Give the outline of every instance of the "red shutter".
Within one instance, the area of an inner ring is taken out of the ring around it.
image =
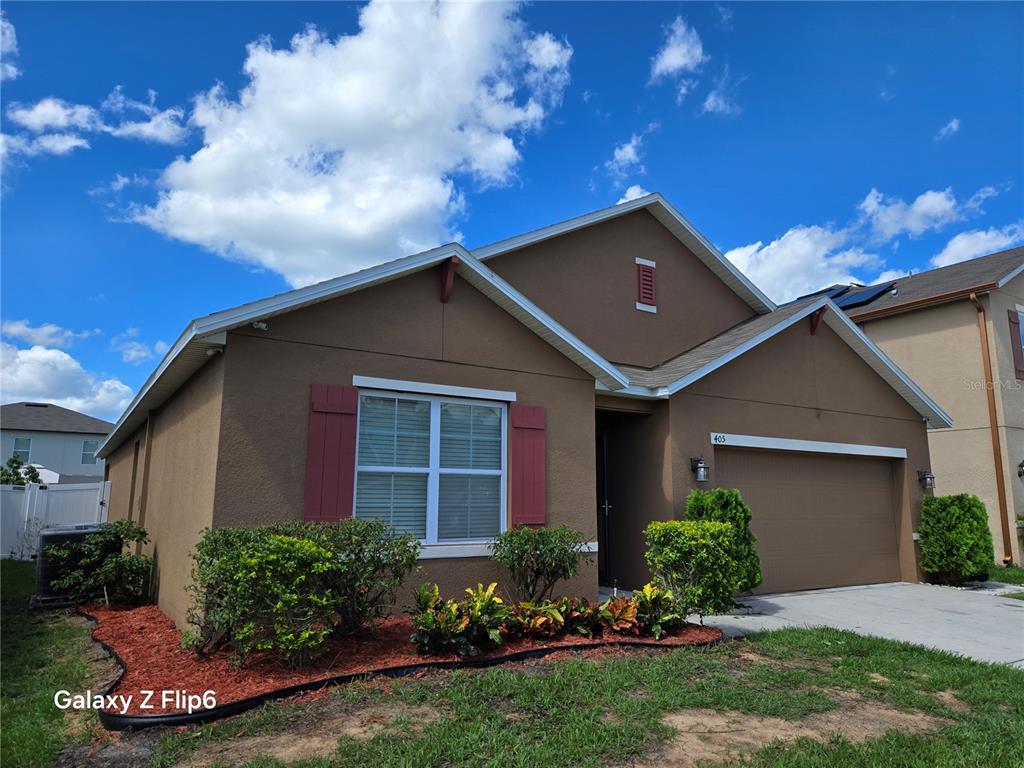
[[[314,384],[311,391],[311,405],[307,446],[304,515],[306,521],[336,521],[352,516],[355,472],[358,399],[358,391],[356,387]]]
[[[637,264],[638,272],[638,302],[652,306],[656,305],[656,291],[655,268],[649,265]]]
[[[541,406],[533,406],[514,404],[510,407],[511,436],[510,461],[511,524],[543,526],[546,522],[546,427],[545,409]]]
[[[1008,310],[1011,344],[1016,378],[1020,379],[1024,379],[1024,337],[1021,333],[1020,313],[1015,310]]]

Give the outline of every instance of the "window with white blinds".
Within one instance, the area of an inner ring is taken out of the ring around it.
[[[502,403],[418,395],[408,395],[363,391],[360,396],[355,503],[355,517],[380,519],[397,532],[414,534],[426,544],[486,542],[505,529],[506,406]]]

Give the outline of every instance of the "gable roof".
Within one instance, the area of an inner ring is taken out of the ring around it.
[[[897,279],[891,283],[891,290],[885,291],[877,298],[865,304],[851,308],[848,314],[859,321],[874,317],[908,311],[928,305],[965,298],[971,293],[982,293],[1000,288],[1017,276],[1024,273],[1024,247],[1019,247]]]
[[[691,385],[819,310],[825,310],[824,321],[838,336],[924,418],[930,428],[952,427],[952,419],[935,403],[867,337],[861,329],[828,297],[813,296],[789,304],[769,314],[756,317],[738,325],[653,369],[619,366],[630,379],[630,387],[620,393],[642,397],[667,397]]]
[[[0,427],[5,430],[14,430],[92,434],[100,435],[107,434],[114,425],[106,421],[69,409],[49,403],[27,402],[18,402],[0,406]]]
[[[127,408],[97,452],[101,458],[107,455],[144,423],[147,413],[163,403],[217,351],[224,347],[228,331],[265,319],[399,278],[436,265],[452,257],[458,257],[457,274],[595,378],[604,387],[614,391],[627,385],[628,380],[625,375],[458,244],[449,244],[316,284],[279,294],[193,320],[174,343]]]
[[[767,313],[775,309],[776,305],[764,294],[659,193],[655,192],[627,202],[618,204],[474,249],[472,254],[483,261],[555,237],[641,210],[647,210],[729,287],[753,309],[759,313]]]

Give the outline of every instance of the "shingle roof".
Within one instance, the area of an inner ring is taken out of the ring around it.
[[[820,300],[821,296],[811,296],[797,301],[766,314],[756,316],[681,354],[652,369],[620,365],[620,369],[628,376],[631,385],[655,388],[666,387],[710,363],[730,353],[742,345],[790,318],[814,302]]]
[[[866,304],[849,310],[848,314],[853,318],[882,311],[893,312],[925,300],[978,288],[989,290],[1009,274],[1024,265],[1024,246],[920,273],[896,280],[893,285],[895,296],[891,291]]]
[[[0,406],[0,429],[11,430],[79,433],[103,435],[108,433],[113,426],[112,423],[52,404],[42,403],[19,402]]]

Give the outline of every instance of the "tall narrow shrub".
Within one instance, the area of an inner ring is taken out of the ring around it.
[[[923,498],[920,531],[921,567],[933,581],[949,584],[959,584],[975,578],[986,578],[989,567],[994,561],[994,550],[985,507],[978,497],[968,494]]]
[[[737,564],[739,579],[738,592],[750,591],[762,583],[762,575],[760,563],[756,548],[756,536],[750,531],[751,511],[737,489],[715,488],[708,491],[694,490],[687,497],[685,518],[693,520],[710,520],[727,523],[733,526],[734,530],[732,555]]]

